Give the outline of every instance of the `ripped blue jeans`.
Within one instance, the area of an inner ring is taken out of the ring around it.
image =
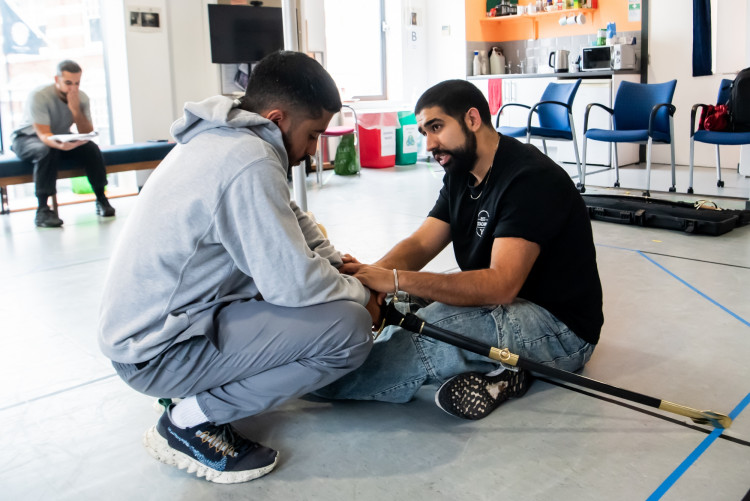
[[[370,353],[363,365],[340,379],[316,391],[315,395],[331,399],[376,400],[397,403],[410,401],[423,384],[439,385],[457,374],[473,371],[486,373],[498,369],[500,364],[482,356],[427,337],[415,334],[396,326],[390,326],[385,328],[374,344]],[[521,298],[508,305],[477,307],[457,307],[435,302],[421,308],[415,304],[403,302],[396,304],[401,312],[410,311],[429,323],[490,345],[508,349],[521,357],[568,371],[578,371],[589,359],[595,346],[581,339],[564,324],[542,307]]]

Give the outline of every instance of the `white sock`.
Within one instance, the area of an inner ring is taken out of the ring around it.
[[[186,398],[173,407],[170,413],[170,418],[173,424],[181,428],[190,428],[209,421],[208,417],[203,413],[198,404],[196,396],[192,396],[187,398]]]
[[[501,363],[499,368],[495,370],[485,374],[485,376],[492,377],[499,375],[506,370],[512,371],[514,372],[518,371],[518,367],[511,366]]]

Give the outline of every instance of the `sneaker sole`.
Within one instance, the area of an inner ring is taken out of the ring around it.
[[[458,413],[451,412],[443,407],[440,402],[440,396],[443,388],[450,384],[455,384],[455,378],[452,378],[442,384],[436,392],[434,398],[436,406],[448,414],[455,417],[468,420],[477,420],[485,418],[504,402],[513,398],[519,398],[527,392],[531,383],[529,373],[522,376],[526,381],[525,383],[526,387],[519,393],[511,395],[504,395],[499,398],[492,397],[489,392],[483,380],[483,375],[477,374],[476,384],[478,388],[470,390],[463,400],[467,400],[466,404],[462,401],[464,409]]]
[[[207,467],[189,456],[170,447],[166,439],[161,436],[154,425],[145,433],[143,439],[143,445],[152,457],[161,462],[184,470],[188,473],[195,473],[198,478],[203,477],[207,480],[215,483],[226,484],[241,483],[259,478],[271,472],[277,464],[279,455],[277,452],[273,464],[257,469],[238,472],[221,472]]]
[[[455,414],[446,409],[441,405],[440,400],[440,394],[443,389],[447,384],[452,383],[452,380],[448,380],[441,385],[436,392],[434,398],[435,403],[437,407],[450,416],[455,417],[460,419],[471,420],[478,420],[484,418],[497,408],[500,404],[499,403],[493,406],[492,406],[491,410],[485,412],[480,416],[470,416],[463,414]]]

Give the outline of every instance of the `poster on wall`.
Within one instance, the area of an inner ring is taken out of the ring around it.
[[[128,10],[128,28],[130,31],[151,32],[157,32],[161,31],[161,9],[157,8],[141,7],[129,7]]]
[[[411,8],[407,10],[406,25],[408,30],[407,35],[407,45],[409,49],[414,50],[418,49],[421,42],[422,34],[422,25],[423,17],[420,9]]]
[[[641,22],[641,6],[642,0],[628,0],[628,22]]]

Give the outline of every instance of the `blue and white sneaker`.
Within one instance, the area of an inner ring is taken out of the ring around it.
[[[278,452],[242,437],[229,424],[217,425],[208,422],[189,428],[180,428],[174,425],[170,419],[171,405],[163,414],[155,426],[148,430],[144,435],[143,442],[148,452],[159,461],[205,478],[209,481],[226,484],[243,482],[255,479],[267,474],[275,467],[278,459]]]

